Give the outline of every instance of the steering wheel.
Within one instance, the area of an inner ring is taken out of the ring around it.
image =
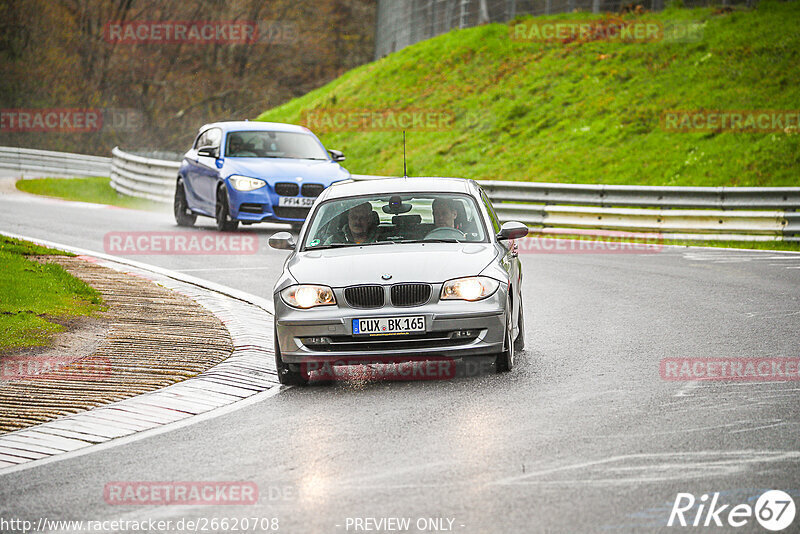
[[[432,229],[425,237],[424,240],[431,239],[453,239],[462,240],[466,238],[466,234],[455,228],[449,227],[440,227]]]

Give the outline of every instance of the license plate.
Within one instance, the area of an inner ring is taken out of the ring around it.
[[[364,318],[352,320],[353,335],[376,335],[405,334],[425,331],[425,316],[413,316],[411,317]]]
[[[303,197],[279,197],[278,205],[282,207],[297,207],[310,208],[313,204],[315,199],[311,198]]]

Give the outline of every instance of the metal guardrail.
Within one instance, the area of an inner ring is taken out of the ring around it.
[[[61,152],[9,147],[0,147],[0,168],[19,172],[20,176],[32,175],[65,176],[71,177],[82,176],[108,176],[111,168],[111,158]]]
[[[800,205],[800,187],[701,187],[643,186],[512,182],[496,181],[478,181],[494,202],[525,202],[547,204],[571,204],[614,207],[701,208],[708,209],[797,209]]]
[[[599,230],[613,232],[659,234],[665,238],[695,240],[783,240],[800,241],[800,187],[760,188],[714,187],[670,187],[479,181],[495,205],[499,217],[504,220],[518,220],[529,225],[533,232],[548,234],[580,233]],[[163,202],[172,202],[175,182],[180,163],[141,157],[124,152],[117,147],[112,152],[110,171],[112,187],[121,194]],[[357,180],[385,178],[376,176],[354,175]],[[79,158],[105,159],[67,154],[72,162]],[[51,162],[50,167],[59,167],[59,162]]]
[[[111,167],[111,186],[120,194],[142,198],[158,202],[173,202],[177,173],[180,166],[179,162],[151,159],[127,153],[116,147],[112,150]]]

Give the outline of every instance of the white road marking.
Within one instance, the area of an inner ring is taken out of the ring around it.
[[[269,267],[232,267],[230,268],[205,268],[183,269],[176,269],[177,272],[183,272],[187,273],[192,272],[203,272],[226,271],[235,271],[258,270],[274,270]]]

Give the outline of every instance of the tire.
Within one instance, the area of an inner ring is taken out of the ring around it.
[[[274,347],[276,367],[278,375],[279,381],[282,385],[293,386],[300,386],[307,385],[309,378],[307,372],[303,371],[301,366],[296,364],[287,364],[282,361],[280,348],[278,341],[277,330],[274,328]]]
[[[514,349],[517,351],[523,350],[525,347],[525,336],[524,313],[523,306],[521,302],[520,303],[518,323],[519,327],[519,331],[517,337],[514,341]]]
[[[182,180],[177,180],[174,202],[174,214],[177,225],[181,227],[191,227],[196,223],[197,216],[190,211],[186,199],[184,186]]]
[[[511,371],[514,365],[514,340],[512,336],[512,327],[513,327],[510,317],[506,321],[506,329],[504,346],[503,351],[496,355],[496,373],[503,373]]]
[[[226,188],[222,185],[218,190],[215,212],[216,226],[219,231],[224,232],[230,232],[235,231],[238,227],[239,221],[231,220],[230,216],[228,196]]]

